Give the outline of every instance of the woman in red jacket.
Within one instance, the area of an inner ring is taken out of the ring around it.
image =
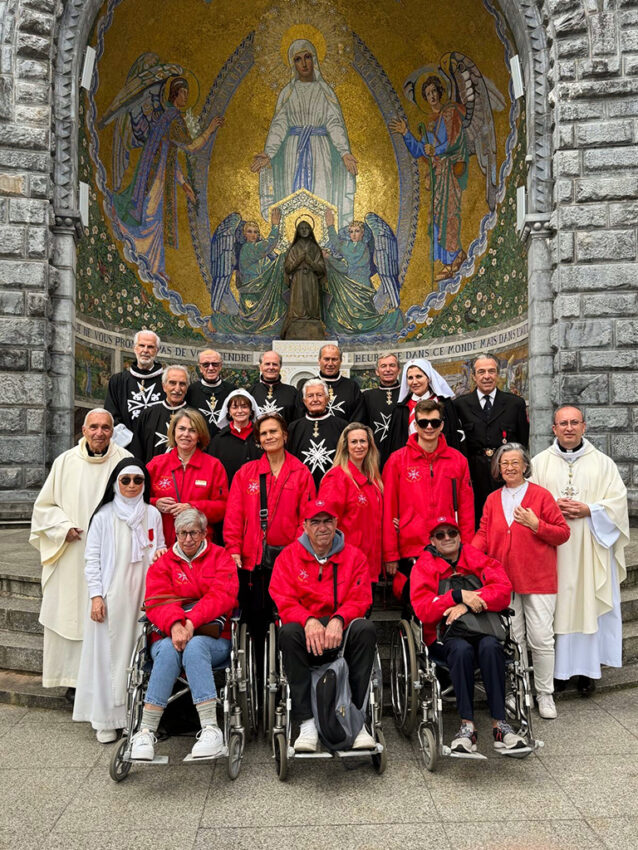
[[[315,485],[309,469],[284,449],[288,433],[285,421],[279,414],[267,414],[258,419],[255,425],[255,438],[265,453],[261,458],[244,464],[236,473],[232,483],[224,524],[224,536],[225,544],[239,571],[240,583],[240,602],[243,618],[247,621],[254,639],[260,642],[272,618],[272,602],[268,593],[268,587],[273,561],[280,550],[302,534],[305,504],[315,497]],[[264,491],[266,516],[259,519]]]
[[[238,584],[236,567],[226,551],[206,539],[207,519],[202,512],[190,508],[181,512],[174,523],[178,542],[149,568],[146,579],[145,606],[148,618],[156,629],[150,651],[153,663],[139,730],[132,738],[131,758],[152,761],[154,757],[155,732],[181,669],[185,670],[193,700],[199,715],[202,729],[190,755],[194,757],[213,757],[222,754],[224,744],[223,735],[217,724],[217,694],[212,668],[224,664],[230,653],[230,633],[228,617],[236,603]],[[215,625],[220,634],[217,638],[209,635]]]
[[[379,468],[379,454],[370,428],[357,422],[352,422],[343,430],[337,445],[333,466],[322,479],[319,490],[319,497],[337,511],[338,527],[344,534],[346,542],[359,548],[367,558],[372,583],[378,581],[382,558],[381,533],[383,514],[383,485]]]
[[[498,560],[504,565],[514,590],[511,604],[516,613],[512,623],[515,638],[522,648],[523,658],[527,657],[526,640],[531,650],[539,713],[542,718],[551,719],[557,716],[553,695],[554,647],[553,622],[557,588],[556,548],[570,537],[570,529],[549,490],[525,480],[532,474],[529,454],[520,443],[507,443],[499,448],[492,459],[491,468],[492,478],[504,480],[504,486],[490,494],[485,504],[479,528],[473,540],[473,545]]]
[[[228,486],[226,474],[220,461],[204,453],[210,439],[209,432],[204,419],[200,413],[190,408],[184,408],[174,415],[168,430],[169,453],[152,457],[147,466],[151,481],[151,502],[162,514],[165,543],[170,547],[175,541],[174,521],[185,509],[194,508],[204,513],[210,525],[223,520],[228,496]]]

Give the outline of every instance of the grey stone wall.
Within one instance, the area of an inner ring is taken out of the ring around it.
[[[570,401],[584,405],[593,441],[617,460],[629,487],[633,511],[638,514],[638,390],[636,245],[638,214],[638,0],[500,0],[517,43],[525,76],[529,142],[528,223],[524,237],[529,240],[530,398],[533,450],[544,447],[550,437],[551,409],[559,402]],[[77,124],[78,84],[86,38],[102,0],[0,0],[0,519],[26,517],[52,458],[71,445],[73,396],[73,328],[75,309],[75,240],[77,236]]]

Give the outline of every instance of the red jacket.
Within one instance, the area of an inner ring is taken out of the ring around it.
[[[504,566],[515,592],[525,594],[553,594],[557,592],[557,556],[556,547],[566,542],[570,535],[569,527],[550,492],[539,485],[529,483],[520,507],[532,509],[540,521],[536,534],[529,528],[515,521],[508,527],[502,507],[501,489],[489,494],[485,504],[479,528],[471,544],[500,561]]]
[[[184,626],[187,616],[196,628],[226,613],[229,617],[237,603],[238,585],[237,569],[229,554],[221,547],[206,541],[206,549],[190,562],[176,554],[173,547],[148,568],[146,580],[145,604],[148,620],[169,637],[172,625],[178,621]],[[161,597],[172,596],[199,600],[187,614],[178,602],[162,603]],[[230,618],[224,628],[222,637],[230,637]]]
[[[319,487],[319,497],[327,502],[337,511],[339,528],[344,534],[346,542],[359,548],[367,558],[370,569],[370,580],[377,582],[381,569],[382,548],[381,543],[381,533],[383,514],[383,496],[380,487],[368,481],[365,475],[353,464],[349,462],[349,475],[340,467],[334,467],[325,474]]]
[[[305,503],[315,497],[315,485],[309,469],[294,456],[286,452],[284,463],[277,477],[272,475],[267,455],[243,465],[234,476],[224,523],[224,538],[227,551],[231,554],[241,554],[243,569],[253,570],[261,559],[263,541],[259,515],[260,507],[260,474],[266,474],[268,518],[267,544],[275,546],[287,546],[303,533],[303,514]]]
[[[343,618],[345,628],[355,619],[363,616],[372,604],[371,586],[367,561],[359,549],[347,543],[324,564],[320,565],[314,556],[297,540],[284,549],[276,559],[269,590],[284,624],[295,622],[303,626],[311,616],[316,618],[337,615]],[[333,569],[337,568],[337,606],[335,610],[334,599]]]
[[[383,557],[385,563],[409,557],[418,557],[429,541],[429,528],[436,518],[443,515],[454,516],[452,480],[457,482],[458,517],[462,542],[470,542],[474,534],[474,502],[467,460],[460,452],[448,446],[444,436],[440,436],[436,450],[428,455],[418,444],[416,435],[411,435],[405,447],[392,453],[383,469],[384,495],[383,534]],[[398,533],[393,522],[394,518],[400,519]]]
[[[197,448],[184,470],[178,456],[177,449],[173,448],[169,453],[155,456],[148,462],[147,467],[151,480],[151,505],[156,506],[158,499],[164,497],[173,497],[179,502],[187,502],[205,514],[210,525],[223,519],[228,497],[228,485],[226,473],[220,461]],[[173,515],[162,513],[164,535],[166,544],[170,547],[176,541]]]
[[[438,590],[440,579],[450,577],[453,572],[451,564],[442,557],[435,556],[427,549],[419,558],[412,568],[410,580],[410,595],[413,608],[417,617],[422,621],[424,640],[428,646],[436,640],[436,627],[442,619],[446,610],[455,605],[451,590],[439,597]],[[479,577],[483,585],[480,594],[486,603],[488,611],[501,611],[509,605],[511,596],[512,586],[502,565],[494,559],[467,544],[462,546],[456,569],[458,574],[473,574]]]

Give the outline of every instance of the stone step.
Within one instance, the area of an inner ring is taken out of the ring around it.
[[[23,707],[70,710],[72,705],[65,699],[66,688],[43,688],[41,676],[35,673],[27,673],[10,670],[0,670],[0,702]]]
[[[11,595],[0,595],[0,629],[38,634],[42,634],[43,628],[38,620],[41,600],[37,598]]]
[[[623,623],[629,623],[638,619],[638,586],[632,586],[626,587],[624,583],[621,587],[621,612]]]
[[[41,565],[8,564],[0,562],[0,593],[5,594],[11,594],[24,597],[41,598]]]
[[[638,620],[623,624],[623,653],[622,655],[623,663],[628,663],[638,660]]]
[[[43,639],[42,635],[4,630],[0,630],[0,669],[5,669],[23,672],[41,673],[42,669],[43,645]]]

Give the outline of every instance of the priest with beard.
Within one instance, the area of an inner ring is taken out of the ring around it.
[[[395,353],[382,354],[378,357],[375,372],[379,380],[379,387],[365,390],[362,395],[364,410],[364,417],[362,421],[372,429],[375,443],[382,458],[390,453],[387,447],[390,423],[393,411],[398,401],[400,386],[399,376],[400,366],[398,357]]]
[[[315,378],[307,381],[303,388],[303,398],[306,411],[304,416],[292,422],[290,426],[287,447],[288,451],[300,460],[309,468],[318,490],[323,475],[332,467],[336,448],[340,435],[348,423],[345,419],[331,414],[328,407],[329,400],[328,389],[323,379]]]
[[[328,392],[328,409],[331,414],[344,419],[348,422],[356,421],[363,422],[365,415],[362,394],[358,383],[353,379],[341,375],[342,354],[338,346],[331,344],[325,344],[320,349],[318,362],[319,366],[319,377],[326,385]],[[303,417],[305,405],[301,393],[298,393],[297,416]]]
[[[237,387],[222,378],[223,359],[219,352],[208,349],[199,353],[198,360],[198,365],[200,380],[194,382],[189,386],[186,396],[186,404],[200,412],[206,421],[211,440],[220,431],[219,422],[221,410],[224,402],[228,396]]]
[[[295,419],[295,409],[297,398],[297,391],[293,386],[283,383],[280,376],[282,361],[281,355],[275,351],[269,351],[260,355],[259,362],[260,380],[250,389],[250,393],[257,403],[260,416],[268,414],[277,413],[283,417],[288,425]]]
[[[105,408],[113,417],[115,426],[122,425],[134,435],[139,423],[140,416],[147,410],[161,403],[166,398],[162,386],[162,364],[155,360],[160,344],[160,337],[152,331],[142,330],[135,334],[133,344],[136,362],[110,377],[105,402]]]
[[[160,404],[147,411],[141,416],[137,431],[130,446],[131,452],[145,463],[155,456],[169,451],[168,440],[168,428],[173,415],[176,411],[186,406],[185,399],[190,380],[188,370],[183,365],[171,365],[164,370],[161,383],[167,398]]]

